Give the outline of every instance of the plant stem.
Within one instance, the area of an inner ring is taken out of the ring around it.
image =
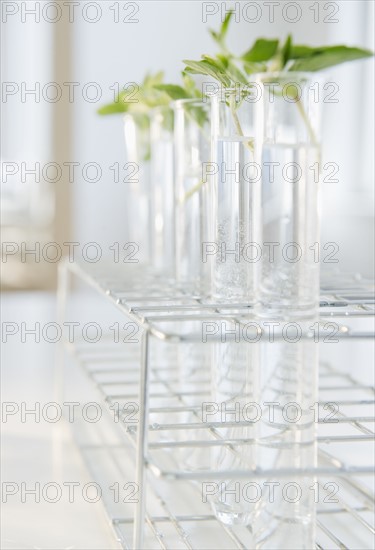
[[[201,132],[202,136],[205,140],[205,141],[209,143],[210,141],[210,137],[206,133],[204,130],[204,127],[200,125],[197,121],[191,114],[188,110],[189,109],[185,109],[185,113],[187,117],[192,123],[197,125],[200,132]]]
[[[312,126],[309,118],[300,99],[297,99],[296,104],[301,116],[305,123],[311,140],[313,145],[317,148],[318,166],[320,166],[321,162],[321,152],[319,144],[313,128]]]
[[[181,204],[185,203],[188,199],[201,189],[202,187],[206,182],[201,179],[201,180],[185,193],[183,197],[179,200]],[[209,144],[210,140],[209,136],[205,132],[203,127],[198,123],[187,109],[185,109],[185,113],[192,123],[197,125],[200,132],[204,140]]]
[[[297,99],[296,104],[299,111],[305,123],[311,140],[314,146],[318,147],[319,146],[315,133],[308,116],[307,115],[303,105],[300,99]]]
[[[181,204],[185,203],[189,198],[190,198],[197,192],[201,189],[206,182],[202,179],[188,191],[185,193],[183,197],[180,201]]]
[[[244,135],[238,116],[236,112],[235,101],[235,99],[232,95],[230,98],[230,108],[234,124],[237,132],[240,136],[244,137]],[[248,148],[252,153],[254,152],[254,148],[252,140],[247,142],[244,142],[244,146]]]
[[[236,127],[237,132],[240,136],[244,136],[242,128],[235,109],[235,104],[233,100],[235,98],[231,97],[230,100],[230,108],[235,127]]]
[[[231,96],[229,101],[230,109],[234,124],[238,135],[244,138],[244,134],[236,110],[235,101],[235,97]],[[188,190],[180,201],[182,204],[188,200],[192,196],[201,189],[206,182],[202,180],[200,181],[189,190]],[[249,141],[245,142],[242,142],[245,147],[252,153],[254,152],[254,148],[253,141]]]

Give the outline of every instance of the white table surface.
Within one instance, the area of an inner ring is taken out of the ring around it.
[[[2,504],[1,549],[82,549],[89,550],[118,548],[107,520],[102,502],[92,503],[85,501],[79,492],[74,502],[70,504],[68,492],[63,483],[72,481],[80,483],[79,489],[91,479],[63,421],[55,423],[36,422],[30,417],[27,422],[22,423],[20,413],[2,420],[2,483],[15,482],[19,487],[19,493],[8,497],[7,502]],[[35,343],[29,335],[26,343],[20,343],[20,337],[10,337],[2,347],[2,401],[20,404],[23,400],[29,405],[38,401],[42,404],[53,401],[53,368],[57,345],[45,342]],[[38,321],[42,324],[56,320],[56,301],[53,293],[31,292],[27,293],[8,293],[2,295],[2,322],[26,322],[28,327]],[[33,495],[24,495],[26,502],[21,502],[22,489],[20,485],[23,481],[28,489],[39,481],[42,489],[47,482],[54,482],[62,486],[62,497],[58,503],[42,502],[36,504]]]

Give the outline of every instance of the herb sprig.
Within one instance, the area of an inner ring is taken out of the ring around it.
[[[235,88],[242,87],[241,98],[251,93],[251,75],[257,73],[297,72],[316,72],[343,63],[369,57],[374,54],[369,50],[341,45],[321,47],[314,47],[293,44],[292,36],[288,35],[283,44],[278,39],[258,38],[249,49],[239,56],[233,54],[227,46],[226,40],[233,12],[231,10],[226,16],[218,32],[210,30],[211,35],[219,47],[220,52],[214,56],[202,55],[201,60],[184,60],[186,73],[194,75],[202,75],[214,80],[223,88]],[[230,97],[227,102],[238,135],[244,135],[236,112],[242,101],[235,101]],[[306,125],[313,143],[318,144],[315,135],[301,101],[296,97],[296,105]],[[252,141],[243,144],[253,150]]]
[[[239,102],[230,96],[227,102],[237,134],[244,136],[237,111],[246,95],[251,93],[251,75],[258,73],[269,73],[272,79],[272,73],[287,72],[317,72],[347,62],[371,57],[374,53],[365,49],[340,45],[315,47],[294,44],[290,34],[282,44],[279,39],[259,38],[241,55],[234,55],[227,46],[227,37],[233,12],[229,10],[218,31],[213,30],[209,31],[219,50],[214,56],[202,55],[200,60],[184,60],[185,66],[182,76],[182,85],[164,84],[163,71],[153,75],[148,74],[140,86],[136,88],[131,86],[118,94],[113,102],[103,106],[97,112],[102,115],[125,113],[131,113],[139,127],[148,129],[149,123],[148,114],[151,108],[164,106],[168,109],[172,101],[183,99],[201,99],[202,95],[191,75],[202,75],[216,81],[222,88],[242,88]],[[206,118],[206,111],[196,105],[187,103],[185,108],[187,113],[203,128]],[[309,119],[300,100],[296,97],[296,105],[306,126],[313,144],[318,144]],[[253,139],[242,144],[253,151]]]
[[[186,73],[203,75],[213,79],[226,88],[249,84],[249,76],[254,73],[275,72],[285,71],[292,72],[300,71],[307,72],[316,72],[343,63],[373,56],[371,51],[355,47],[350,47],[343,45],[315,47],[293,44],[292,36],[288,35],[283,44],[278,39],[258,38],[248,50],[238,56],[230,52],[226,44],[226,39],[233,12],[229,12],[225,18],[218,33],[210,29],[211,35],[220,48],[220,52],[214,56],[202,55],[201,60],[184,60]]]
[[[145,114],[152,108],[159,106],[168,106],[170,101],[169,96],[161,90],[157,88],[163,81],[165,74],[161,71],[153,75],[148,73],[141,84],[132,83],[129,85],[116,96],[114,101],[99,108],[98,113],[102,115],[125,113]]]

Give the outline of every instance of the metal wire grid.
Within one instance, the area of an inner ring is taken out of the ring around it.
[[[374,532],[370,519],[374,509],[371,485],[372,465],[356,466],[354,457],[350,464],[340,457],[342,446],[355,443],[361,454],[373,437],[369,427],[374,419],[365,412],[374,405],[374,388],[355,381],[351,375],[341,372],[330,365],[322,364],[320,395],[324,404],[333,395],[340,408],[338,423],[328,423],[322,418],[319,425],[319,466],[317,471],[320,489],[324,488],[326,482],[336,480],[340,488],[339,502],[335,505],[320,503],[317,510],[317,548],[371,548],[371,538]],[[153,475],[148,482],[149,490],[153,492],[154,514],[145,514],[145,536],[142,548],[227,548],[247,548],[246,529],[239,533],[217,521],[207,505],[206,513],[177,514],[172,512],[175,508],[172,500],[170,504],[158,487],[158,482]],[[139,368],[135,365],[140,358],[131,351],[119,353],[117,348],[111,356],[106,346],[105,354],[94,356],[89,346],[81,344],[74,352],[75,358],[101,395],[108,408],[137,399],[135,388]],[[157,441],[150,443],[147,459],[149,469],[159,479],[181,479],[182,495],[184,490],[184,479],[217,479],[217,473],[201,472],[197,475],[191,472],[165,471],[160,467],[161,459],[154,461],[153,451],[162,451],[168,455],[167,462],[171,462],[171,451],[186,444],[190,447],[210,445],[204,440],[195,442],[173,439],[172,432],[182,427],[173,423],[163,425],[152,422],[161,414],[167,413],[170,417],[182,411],[195,414],[191,407],[153,407],[153,401],[173,399],[183,404],[184,396],[171,393],[170,376],[161,385],[159,367],[150,371],[150,430],[159,435],[167,431],[171,441]],[[131,543],[131,529],[134,521],[133,517],[121,517],[117,515],[110,518],[116,533],[124,548],[134,548]],[[117,424],[135,451],[137,447],[137,424],[120,422]],[[119,473],[125,479],[129,470],[123,456],[115,460]],[[199,494],[199,488],[190,480],[196,494],[195,505]],[[202,540],[211,540],[212,546],[202,546]],[[295,472],[281,472],[276,475],[287,476]],[[108,453],[107,461],[113,461],[113,453]],[[248,477],[248,473],[237,472],[238,476]],[[202,380],[202,384],[208,389],[207,380]],[[258,478],[268,474],[258,472]],[[128,450],[127,461],[131,454]]]
[[[154,319],[142,314],[145,308],[130,306],[120,295],[132,293],[132,300],[138,289],[133,287],[130,292],[122,291],[118,277],[110,280],[90,275],[77,266],[73,266],[72,272],[107,296],[132,319],[136,319],[146,330],[143,340],[142,357],[106,357],[107,367],[98,369],[96,361],[85,356],[84,346],[75,350],[77,358],[87,374],[102,394],[103,399],[109,407],[116,401],[140,398],[141,419],[138,425],[126,426],[125,433],[135,449],[137,478],[141,492],[140,498],[134,518],[112,518],[112,522],[124,548],[212,548],[203,545],[199,533],[211,533],[209,540],[215,540],[214,534],[218,529],[225,532],[229,538],[224,546],[211,546],[217,548],[246,548],[246,533],[239,535],[219,522],[210,513],[200,514],[174,515],[163,497],[156,494],[159,504],[166,513],[151,516],[145,510],[146,465],[158,479],[217,479],[219,474],[208,471],[189,472],[174,468],[165,468],[158,455],[183,447],[209,447],[214,444],[227,444],[221,440],[204,437],[216,426],[197,426],[197,410],[185,401],[188,396],[174,391],[170,376],[161,378],[162,368],[152,368],[149,364],[149,338],[150,334],[164,340],[176,342],[176,334],[171,335],[153,324]],[[317,474],[322,488],[326,479],[340,479],[347,489],[347,495],[334,507],[318,507],[318,525],[317,548],[357,548],[356,544],[368,544],[368,536],[375,534],[367,516],[373,512],[373,495],[363,482],[358,480],[358,475],[369,475],[373,473],[372,465],[351,463],[342,459],[336,449],[342,444],[356,444],[356,449],[372,440],[374,434],[369,427],[374,420],[372,415],[361,413],[364,407],[372,407],[374,402],[374,388],[357,382],[349,375],[324,365],[321,370],[321,395],[328,393],[341,408],[337,424],[345,430],[338,433],[336,423],[331,432],[320,435],[319,465],[317,470],[303,472],[303,474]],[[341,307],[340,315],[366,317],[372,314],[369,287],[357,285],[355,280],[348,280],[340,292],[329,287],[329,307]],[[192,422],[170,422],[163,424],[151,420],[161,414],[170,418],[182,412],[191,415]],[[199,441],[183,440],[170,434],[181,433],[182,426],[185,431],[201,429],[203,436]],[[166,311],[181,320],[180,307],[175,308],[175,300],[168,299],[166,304],[156,307],[158,313]],[[150,300],[164,302],[159,286],[152,287]],[[350,332],[350,337],[367,338],[372,336],[371,331]],[[156,398],[173,402],[174,406],[153,406]],[[169,440],[156,438],[147,444],[148,434],[158,436],[167,432]],[[277,477],[296,475],[295,471],[288,470],[277,471]],[[139,374],[139,362],[142,367],[140,395],[136,385],[136,379]],[[345,543],[345,535],[350,540],[360,527],[361,535],[349,544]],[[129,545],[129,525],[134,525],[133,546]],[[153,543],[144,538],[144,525],[148,526]],[[188,526],[191,526],[198,544],[192,544]],[[208,388],[208,380],[203,379],[200,386],[203,394]],[[64,303],[67,289],[63,286],[59,293]],[[171,526],[174,533],[171,546],[167,541]],[[248,472],[236,472],[236,477],[248,478]],[[263,477],[271,472],[256,472],[255,477]],[[346,535],[341,517],[345,517],[344,526],[350,526]],[[350,410],[355,409],[356,413],[344,413],[346,407]],[[322,422],[320,426],[326,430],[330,425]],[[176,532],[182,546],[176,544]],[[198,296],[187,300],[201,300]],[[336,453],[329,451],[334,446]],[[120,360],[120,367],[115,365]]]
[[[122,311],[130,319],[134,321],[151,335],[162,340],[175,341],[202,341],[202,322],[225,320],[233,324],[244,324],[253,318],[252,313],[253,304],[215,303],[208,297],[192,292],[188,292],[173,281],[167,280],[144,269],[133,270],[130,275],[125,266],[114,264],[109,268],[90,263],[89,267],[74,263],[70,264],[66,263],[61,270],[76,276],[82,281],[104,295]],[[350,321],[375,317],[375,288],[373,282],[362,278],[358,275],[340,277],[336,274],[331,274],[323,278],[321,286],[320,311],[320,322],[336,320],[340,339],[355,337],[374,338],[374,326],[369,330],[358,329],[356,325],[351,326]],[[197,323],[187,325],[188,320]],[[312,337],[307,332],[304,337]]]

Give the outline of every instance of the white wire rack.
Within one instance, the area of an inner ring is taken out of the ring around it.
[[[125,411],[112,426],[118,433],[119,440],[108,443],[107,434],[93,445],[80,442],[81,449],[95,478],[102,479],[115,471],[118,479],[128,480],[131,474],[137,486],[137,503],[113,505],[113,500],[108,496],[107,511],[122,548],[217,549],[250,548],[250,532],[245,528],[231,528],[219,522],[212,513],[209,504],[202,502],[201,481],[233,478],[233,472],[214,471],[210,468],[209,451],[214,446],[231,444],[217,436],[215,423],[202,423],[199,403],[210,398],[209,372],[203,369],[191,388],[181,389],[178,384],[177,353],[182,346],[201,341],[201,322],[223,319],[233,322],[244,322],[251,317],[252,304],[213,304],[205,297],[186,293],[171,281],[165,281],[138,271],[128,280],[126,270],[120,266],[87,268],[76,264],[65,264],[61,272],[59,289],[60,315],[64,318],[71,280],[76,277],[97,291],[143,330],[139,345],[117,347],[104,339],[94,350],[85,341],[76,341],[70,348],[86,379],[90,380],[112,418],[114,409]],[[342,368],[340,357],[320,365],[319,399],[322,404],[335,404],[333,421],[319,418],[318,441],[318,467],[300,470],[285,468],[276,472],[257,469],[251,472],[251,479],[265,479],[272,475],[282,479],[299,476],[309,476],[316,480],[325,495],[327,483],[335,482],[341,488],[333,504],[328,497],[317,502],[317,525],[316,548],[372,548],[374,535],[373,458],[374,387],[366,381],[357,380],[350,370]],[[374,296],[372,283],[357,276],[338,277],[334,273],[321,286],[320,319],[322,327],[327,320],[336,320],[340,340],[357,345],[374,337]],[[199,453],[199,468],[189,469],[181,466],[181,453]],[[130,417],[124,405],[135,402],[137,414]],[[234,476],[239,479],[249,479],[249,471],[237,471]],[[156,340],[164,351],[154,353],[152,347]]]

